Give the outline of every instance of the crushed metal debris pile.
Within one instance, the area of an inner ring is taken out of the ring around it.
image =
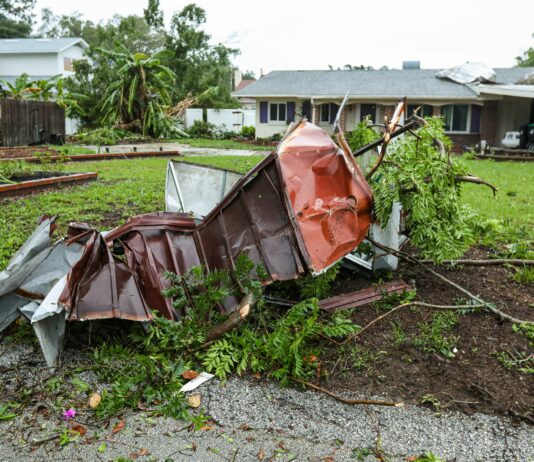
[[[45,220],[12,259],[4,272],[0,273],[0,329],[4,329],[22,314],[32,321],[48,365],[54,365],[62,347],[66,321],[117,318],[139,321],[151,321],[153,309],[169,319],[179,320],[182,316],[160,292],[167,287],[166,271],[182,274],[200,264],[208,271],[219,269],[234,270],[237,257],[243,254],[266,270],[265,283],[294,279],[306,274],[320,274],[356,248],[366,236],[372,221],[372,192],[345,142],[340,149],[325,131],[303,119],[290,128],[277,149],[244,176],[212,168],[190,165],[180,170],[179,163],[170,161],[167,174],[166,201],[167,212],[150,213],[132,218],[124,225],[109,232],[100,232],[82,224],[71,223],[67,238],[52,245],[50,239],[54,226],[54,218]],[[221,308],[226,314],[235,310],[240,301],[230,295]],[[33,287],[44,277],[38,291]]]

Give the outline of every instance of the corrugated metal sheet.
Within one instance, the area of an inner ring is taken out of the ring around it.
[[[293,279],[304,273],[317,273],[325,269],[355,248],[365,236],[371,220],[371,193],[361,173],[324,131],[303,120],[280,145],[278,152],[272,153],[239,180],[216,206],[199,222],[182,213],[160,212],[138,216],[104,237],[96,231],[85,231],[82,226],[75,231],[82,233],[73,240],[86,240],[84,255],[70,272],[66,288],[59,299],[69,311],[69,319],[91,319],[107,317],[142,320],[151,319],[150,307],[171,319],[179,319],[183,314],[175,311],[170,300],[160,295],[168,283],[164,275],[167,270],[181,275],[194,266],[203,265],[206,270],[235,269],[236,258],[245,253],[255,264],[261,264],[267,273],[264,283]],[[228,313],[235,309],[239,299],[230,295],[220,309]],[[215,186],[218,194],[225,191],[220,176]],[[125,259],[118,258],[117,254],[123,254]],[[110,250],[112,243],[115,255]]]

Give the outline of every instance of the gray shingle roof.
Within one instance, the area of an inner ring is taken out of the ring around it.
[[[18,39],[0,39],[0,54],[27,53],[56,53],[77,44],[84,48],[88,47],[87,43],[82,38],[52,38],[48,39],[30,38],[20,38]]]
[[[476,99],[476,93],[468,87],[445,79],[436,78],[437,69],[412,69],[408,70],[350,70],[273,71],[233,95],[241,97],[245,96],[260,97],[272,96],[319,97],[342,97],[349,90],[351,97],[373,97],[398,98],[406,96],[410,98],[422,97],[439,98],[469,98]],[[495,69],[498,83],[513,83],[520,78],[532,68],[507,68],[503,69]]]

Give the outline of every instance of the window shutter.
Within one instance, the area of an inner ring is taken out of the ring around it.
[[[260,104],[260,123],[267,123],[268,121],[268,102],[266,101],[261,101]]]
[[[480,131],[481,110],[481,106],[477,105],[472,105],[471,108],[471,120],[470,133],[479,133]]]
[[[287,117],[287,122],[294,122],[295,118],[295,102],[287,102],[287,112],[286,119]]]
[[[330,123],[334,123],[335,119],[336,118],[339,106],[338,105],[334,103],[330,103]]]

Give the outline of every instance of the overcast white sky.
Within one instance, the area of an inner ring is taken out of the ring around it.
[[[205,29],[212,36],[213,42],[224,42],[241,49],[241,54],[235,62],[242,70],[254,70],[257,76],[261,68],[265,74],[271,70],[294,69],[327,69],[329,64],[342,67],[346,64],[400,67],[403,60],[420,60],[423,68],[437,68],[450,67],[468,61],[481,61],[493,67],[506,67],[515,65],[515,57],[534,44],[534,0],[369,0],[365,2],[356,0],[299,1],[285,0],[196,0],[206,10],[208,19]],[[114,14],[141,14],[148,0],[37,0],[37,10],[48,6],[57,14],[68,14],[79,10],[86,18],[96,21],[109,18]],[[190,1],[160,0],[166,21]]]

